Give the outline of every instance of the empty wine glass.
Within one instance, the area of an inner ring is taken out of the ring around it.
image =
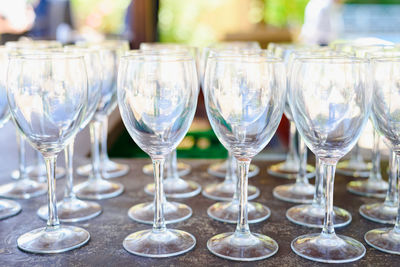
[[[101,149],[101,136],[103,132],[102,127],[107,119],[107,115],[117,106],[116,97],[116,82],[118,67],[118,62],[120,57],[123,52],[122,48],[106,42],[107,43],[90,44],[87,47],[98,51],[102,65],[101,86],[101,93],[100,100],[97,106],[93,119],[90,123],[91,147],[92,171],[91,171],[87,181],[74,186],[73,190],[74,190],[78,198],[85,199],[106,199],[118,196],[123,192],[124,188],[122,184],[115,182],[111,182],[107,180],[103,179],[106,172],[106,170],[102,168],[107,164],[101,161],[100,151]]]
[[[156,192],[154,201],[155,205],[153,229],[136,232],[127,236],[123,242],[124,248],[131,253],[142,256],[151,257],[166,257],[178,255],[187,252],[195,246],[196,240],[193,235],[184,231],[166,228],[164,215],[163,166],[166,156],[174,150],[186,134],[193,119],[196,107],[198,94],[198,83],[195,62],[193,58],[185,54],[154,54],[138,53],[140,54],[121,57],[121,67],[118,74],[118,101],[123,122],[132,138],[153,160],[155,185]]]
[[[6,86],[7,76],[8,58],[8,54],[4,47],[0,47],[0,129],[6,123],[7,123],[10,117],[9,109],[7,99]],[[6,200],[0,199],[0,220],[13,216],[17,214],[21,211],[21,207],[16,201]]]
[[[390,155],[389,164],[389,174],[388,185],[389,185],[384,202],[365,204],[359,207],[359,212],[363,217],[367,219],[378,223],[389,224],[395,224],[397,213],[397,205],[398,201],[397,188],[397,165],[396,161],[395,152],[391,151]]]
[[[57,212],[55,189],[55,171],[57,154],[63,150],[66,144],[70,143],[78,131],[85,112],[88,100],[87,87],[87,75],[84,60],[82,56],[51,52],[53,53],[42,53],[31,55],[20,55],[12,56],[9,61],[7,86],[8,92],[8,100],[12,116],[19,130],[34,148],[41,152],[45,160],[48,173],[48,204],[49,216],[46,227],[33,230],[20,236],[17,240],[18,247],[25,251],[36,253],[57,253],[67,251],[81,246],[88,242],[90,236],[88,232],[80,227],[60,225]]]
[[[399,127],[400,119],[399,113],[400,109],[400,85],[399,81],[400,77],[400,57],[379,57],[371,59],[371,63],[373,86],[372,118],[375,126],[380,134],[384,136],[386,141],[394,152],[397,168],[397,179],[400,174],[400,131]],[[371,246],[383,252],[395,254],[400,254],[400,202],[398,202],[398,212],[394,228],[383,228],[371,230],[366,233],[364,237],[365,241]]]
[[[59,218],[61,222],[76,222],[90,219],[99,215],[103,209],[101,207],[97,202],[78,200],[73,190],[74,176],[73,160],[74,142],[74,138],[66,147],[64,150],[65,154],[65,163],[67,170],[67,180],[65,186],[65,191],[63,200],[57,203],[57,207]],[[91,120],[97,108],[101,93],[101,80],[102,80],[100,55],[97,50],[86,48],[81,48],[74,46],[66,46],[63,50],[67,53],[78,55],[82,55],[84,58],[88,79],[88,101],[86,110],[83,121],[81,121],[80,130],[84,129]],[[40,218],[47,220],[48,218],[48,210],[47,206],[42,206],[37,213]]]
[[[108,116],[112,113],[116,106],[116,98],[115,94],[109,94],[109,92],[116,92],[116,84],[115,79],[111,79],[102,85],[103,96],[101,102],[103,102],[104,108],[102,112],[96,113],[95,117],[100,124],[100,145],[99,158],[102,176],[106,179],[120,177],[126,175],[129,171],[129,166],[125,164],[117,163],[109,159],[107,152],[108,121]],[[78,42],[77,45],[86,47],[87,46],[96,48],[97,46],[106,47],[110,50],[114,50],[120,57],[124,52],[129,50],[129,43],[125,40],[106,40],[99,43]],[[77,173],[83,176],[87,176],[91,175],[93,163],[92,163],[81,166],[77,168]],[[112,63],[107,69],[111,70],[114,76],[116,75],[118,64],[118,58],[116,63]]]
[[[333,219],[333,194],[335,167],[340,158],[350,151],[357,141],[368,119],[370,111],[372,91],[370,87],[367,61],[359,58],[336,56],[338,57],[304,58],[298,58],[294,60],[289,86],[289,101],[296,126],[306,144],[319,159],[326,185],[325,196],[325,215],[324,226],[321,233],[303,235],[294,239],[291,244],[293,251],[300,256],[310,260],[331,263],[341,263],[355,261],[365,256],[365,247],[359,242],[352,238],[335,234]]]
[[[219,234],[208,240],[207,245],[210,252],[220,257],[232,260],[247,261],[260,260],[274,255],[278,249],[278,244],[270,237],[260,234],[252,234],[249,229],[247,214],[248,210],[247,193],[248,172],[251,159],[265,147],[272,137],[278,126],[282,115],[286,93],[285,86],[285,75],[283,63],[278,59],[259,54],[241,54],[235,55],[218,54],[208,58],[204,81],[205,99],[207,114],[213,129],[219,140],[227,150],[231,152],[237,160],[239,168],[239,183],[240,192],[236,231]]]

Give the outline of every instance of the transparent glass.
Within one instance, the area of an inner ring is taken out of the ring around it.
[[[99,137],[100,148],[99,151],[99,158],[101,169],[101,176],[106,179],[120,177],[126,175],[129,171],[129,166],[125,164],[117,163],[109,159],[107,152],[108,120],[108,116],[113,112],[117,105],[116,94],[116,77],[118,69],[118,61],[121,55],[122,55],[129,50],[129,42],[125,40],[106,40],[99,43],[94,43],[78,42],[76,45],[95,49],[99,49],[101,59],[104,64],[108,64],[102,72],[107,74],[103,76],[102,87],[102,94],[98,108],[96,112],[95,119],[100,122]],[[77,174],[84,176],[95,176],[93,168],[93,159],[92,163],[81,166],[77,168]],[[111,190],[112,185],[97,181],[98,184],[101,189],[99,190]],[[117,183],[114,184],[114,190],[122,192],[121,189]],[[92,137],[91,141],[96,141]],[[96,190],[92,188],[88,191]],[[87,195],[91,193],[86,193]]]
[[[351,57],[333,56],[331,57],[309,58],[298,58],[294,60],[289,80],[289,101],[296,127],[308,147],[320,160],[320,167],[326,184],[325,195],[325,212],[324,225],[321,233],[303,235],[294,239],[291,244],[293,251],[300,256],[310,260],[329,263],[340,263],[351,262],[362,258],[365,254],[365,247],[358,241],[346,236],[338,235],[335,232],[333,218],[333,195],[335,167],[340,158],[350,151],[357,141],[367,121],[370,112],[372,92],[368,79],[367,61]]]
[[[385,201],[378,203],[371,203],[362,205],[359,209],[359,213],[365,218],[372,221],[379,223],[388,224],[395,224],[397,213],[397,204],[398,200],[397,189],[397,167],[395,155],[395,151],[390,153],[389,168],[389,179],[388,181],[389,187],[387,191]]]
[[[98,216],[102,211],[101,207],[97,202],[79,200],[76,195],[73,189],[74,183],[73,153],[74,151],[74,140],[64,148],[65,157],[65,164],[67,171],[67,180],[65,186],[65,191],[63,200],[57,203],[57,207],[59,219],[62,222],[77,222],[87,220]],[[63,49],[70,54],[83,55],[85,63],[88,79],[88,101],[86,111],[83,119],[80,125],[80,130],[84,129],[91,120],[96,110],[101,94],[101,83],[102,71],[99,53],[95,50],[81,48],[73,46],[67,46]],[[46,205],[39,208],[37,213],[40,218],[47,220],[48,218],[48,210]]]
[[[240,261],[253,261],[267,258],[275,254],[278,249],[278,244],[271,238],[265,235],[251,233],[248,224],[248,201],[247,196],[248,172],[251,159],[265,147],[272,137],[277,128],[283,112],[284,102],[286,93],[285,88],[285,76],[283,63],[278,59],[259,54],[243,54],[239,52],[235,54],[217,54],[208,58],[204,81],[205,101],[208,118],[217,137],[227,150],[233,154],[237,161],[239,170],[239,206],[237,218],[237,226],[235,231],[216,235],[208,240],[207,246],[211,253],[223,258]]]
[[[372,79],[374,94],[373,93],[372,117],[375,127],[385,138],[384,140],[388,143],[395,153],[395,161],[397,168],[397,180],[400,181],[399,177],[400,173],[400,115],[400,104],[397,100],[400,95],[400,85],[398,82],[398,73],[400,70],[400,57],[379,57],[371,59]],[[371,230],[366,233],[364,237],[365,241],[371,246],[386,253],[396,254],[400,254],[400,203],[397,198],[398,212],[393,228],[383,228]]]
[[[55,190],[55,174],[57,154],[63,150],[65,145],[71,142],[78,131],[85,112],[88,100],[88,80],[83,56],[52,52],[32,55],[14,56],[10,58],[7,78],[8,100],[12,116],[19,130],[34,148],[40,151],[46,161],[48,193],[48,218],[46,227],[33,230],[20,236],[17,240],[18,247],[22,250],[35,253],[58,253],[74,249],[87,243],[90,237],[89,233],[81,227],[60,225],[57,210]]]
[[[151,157],[153,162],[155,185],[153,229],[144,230],[128,235],[123,242],[124,248],[129,252],[136,255],[159,258],[180,255],[194,248],[196,240],[192,234],[179,230],[167,229],[164,216],[165,198],[163,187],[163,167],[165,159],[177,146],[184,137],[188,130],[193,119],[196,107],[198,94],[198,85],[195,61],[189,54],[157,54],[136,53],[138,54],[122,57],[118,77],[118,102],[123,122],[135,143]]]
[[[110,174],[106,168],[107,164],[102,158],[101,153],[104,142],[105,129],[103,127],[107,121],[107,117],[117,104],[116,95],[116,83],[119,59],[123,52],[123,48],[112,43],[106,42],[102,43],[85,45],[90,49],[98,51],[100,57],[102,70],[101,85],[101,95],[93,118],[89,125],[90,129],[91,147],[91,171],[87,181],[74,186],[74,190],[78,198],[83,199],[95,200],[106,199],[116,197],[123,193],[124,188],[121,183],[113,182],[104,179],[106,173]],[[79,167],[76,173],[82,174]]]
[[[178,176],[183,176],[188,175],[191,171],[192,169],[190,165],[183,162],[178,162],[176,156],[175,152],[175,159],[173,159],[173,162],[176,162],[176,169]],[[142,170],[144,174],[153,176],[153,165],[151,164],[147,164],[143,166]]]
[[[227,173],[228,171],[227,169],[229,165],[229,161],[231,161],[233,156],[228,153],[228,159],[222,162],[215,163],[210,165],[207,170],[209,174],[215,176],[219,178],[226,178]],[[259,167],[253,164],[250,164],[249,169],[249,178],[251,178],[259,174]]]
[[[325,210],[325,202],[324,193],[326,189],[326,184],[323,179],[324,178],[321,172],[320,161],[317,157],[316,161],[316,165],[315,190],[312,204],[307,204],[297,205],[287,210],[286,215],[288,220],[296,224],[308,227],[315,228],[322,228],[324,224]],[[334,206],[333,209],[333,225],[335,228],[347,226],[352,220],[351,214],[347,211],[341,208]]]

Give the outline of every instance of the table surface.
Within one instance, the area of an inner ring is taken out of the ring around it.
[[[145,159],[121,160],[117,161],[130,164],[130,172],[125,176],[114,180],[124,184],[125,190],[122,195],[111,199],[99,201],[103,208],[103,213],[98,217],[82,223],[75,223],[91,232],[91,238],[88,244],[78,249],[60,254],[52,255],[39,255],[22,252],[17,248],[16,241],[20,235],[45,224],[36,214],[37,208],[46,203],[47,197],[43,196],[29,200],[18,200],[24,210],[16,216],[0,221],[0,266],[141,266],[182,266],[186,265],[201,266],[316,266],[321,264],[298,257],[290,248],[290,243],[296,236],[316,232],[320,230],[298,226],[288,221],[285,216],[286,210],[294,205],[275,199],[272,195],[272,191],[275,186],[291,182],[285,179],[277,178],[267,175],[266,168],[272,162],[253,162],[262,169],[259,175],[250,179],[250,184],[256,185],[261,191],[261,196],[255,200],[266,205],[272,210],[271,218],[263,222],[250,225],[251,232],[265,234],[276,240],[280,246],[277,254],[265,260],[247,263],[233,262],[216,257],[207,250],[206,243],[209,238],[216,234],[235,230],[235,225],[226,224],[215,221],[207,216],[206,209],[215,202],[200,195],[182,201],[193,208],[193,216],[184,222],[169,225],[170,228],[185,230],[193,234],[197,240],[196,246],[192,251],[180,256],[163,259],[152,259],[132,255],[122,248],[122,240],[131,233],[151,227],[134,222],[127,216],[128,209],[134,204],[153,200],[143,190],[145,185],[153,181],[151,177],[142,174],[142,166],[150,161]],[[362,242],[367,249],[366,256],[360,260],[346,265],[351,266],[400,266],[400,257],[380,252],[368,246],[363,239],[364,233],[371,229],[382,227],[382,225],[365,220],[358,213],[359,206],[365,203],[376,202],[380,200],[354,196],[346,192],[345,185],[352,178],[336,175],[334,204],[351,212],[353,220],[350,225],[341,229],[337,229],[337,233],[350,236]],[[193,167],[192,172],[183,178],[194,180],[203,186],[213,182],[218,182],[223,180],[206,174],[206,168],[216,160],[183,160]],[[57,192],[58,200],[62,198],[65,179],[59,179],[57,183]],[[4,175],[0,179],[0,183],[4,183],[10,179]],[[85,179],[76,175],[76,184]],[[75,165],[81,164],[85,160],[76,160]]]

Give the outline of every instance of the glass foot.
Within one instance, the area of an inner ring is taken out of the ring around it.
[[[209,207],[207,211],[208,216],[215,220],[223,222],[228,223],[236,224],[238,220],[239,208],[239,203],[234,202],[218,202]],[[257,223],[265,220],[269,218],[271,213],[270,209],[266,206],[259,203],[253,202],[248,202],[248,223]]]
[[[102,177],[106,179],[115,178],[120,177],[126,175],[129,171],[129,166],[125,164],[122,164],[114,162],[108,159],[107,160],[106,162],[101,162],[102,173]],[[77,173],[82,176],[88,176],[91,174],[92,170],[92,166],[91,164],[87,164],[81,166],[77,168]]]
[[[379,223],[388,224],[395,224],[398,209],[396,204],[392,205],[388,205],[384,203],[373,203],[371,204],[366,204],[362,205],[359,209],[359,213],[365,218],[372,221]]]
[[[174,202],[168,202],[170,201],[164,203],[164,216],[166,224],[174,223],[186,220],[192,215],[192,209],[185,204]],[[128,215],[131,219],[140,223],[148,224],[152,225],[154,220],[154,202],[147,202],[132,206],[128,211]]]
[[[145,257],[160,258],[175,256],[185,253],[193,249],[196,243],[196,240],[194,236],[184,231],[171,229],[167,229],[162,231],[150,230],[145,230],[133,233],[126,237],[123,242],[123,247],[129,252],[133,254]]]
[[[219,234],[209,239],[207,243],[207,247],[211,253],[222,258],[238,261],[252,261],[261,260],[273,256],[277,252],[279,247],[276,241],[269,237],[264,235],[258,234],[244,234],[233,232],[225,233]]]
[[[29,252],[36,253],[42,253],[46,254],[51,253],[59,253],[71,250],[82,246],[88,242],[90,238],[90,234],[85,230],[79,227],[71,226],[60,226],[54,229],[46,229],[45,227],[33,230],[19,237],[17,241],[18,247],[22,250]]]
[[[201,186],[197,183],[192,181],[184,180],[180,178],[168,178],[163,181],[163,185],[165,196],[171,198],[187,198],[192,197],[198,195],[201,191]],[[155,191],[155,187],[154,182],[150,184],[146,185],[144,190],[147,194],[152,195],[154,195]]]
[[[291,179],[295,179],[297,178],[298,170],[298,164],[296,168],[294,168],[289,164],[288,166],[285,161],[280,163],[276,164],[270,166],[267,170],[268,174],[280,178]],[[306,168],[307,172],[306,177],[309,179],[314,177],[315,175],[315,167],[312,167],[314,166],[308,164]]]
[[[315,190],[314,186],[310,184],[300,183],[293,183],[295,184],[290,184],[282,185],[278,186],[273,189],[273,196],[281,200],[294,203],[312,203],[314,195]]]
[[[352,181],[347,184],[347,190],[352,193],[357,195],[369,197],[384,198],[385,198],[388,187],[388,183],[386,181],[382,180],[374,180],[366,179],[368,180],[360,181]]]
[[[28,166],[26,169],[28,177],[34,180],[41,182],[46,182],[47,180],[46,175],[46,170],[44,165],[41,167],[36,166],[32,165],[33,166]],[[56,171],[56,179],[58,179],[64,177],[65,173],[65,169],[62,167],[57,166]],[[11,176],[14,179],[19,179],[20,175],[19,170],[16,170],[12,171]]]
[[[219,178],[225,178],[226,174],[226,169],[227,163],[226,161],[222,161],[224,162],[215,163],[209,166],[208,170],[207,170],[209,174],[215,176]],[[255,176],[260,172],[259,167],[253,164],[250,164],[249,169],[248,178],[250,178]]]
[[[14,182],[3,185],[0,186],[0,196],[5,198],[22,199],[28,199],[46,194],[47,192],[47,184],[38,182],[28,179],[21,179],[23,180],[18,180]]]
[[[103,179],[99,179],[91,180],[89,177],[89,180],[73,187],[77,197],[83,199],[92,199],[96,200],[112,198],[121,195],[125,187],[121,183],[110,182]]]
[[[84,201],[75,198],[71,199],[63,200],[57,203],[57,208],[59,220],[62,222],[78,222],[88,220],[97,216],[102,212],[102,208],[98,203],[90,201]],[[37,210],[37,215],[42,219],[47,221],[48,217],[48,206],[44,205]]]
[[[188,164],[182,162],[178,162],[177,165],[178,170],[178,175],[180,176],[184,176],[190,173],[191,171],[191,166]],[[153,170],[153,165],[151,164],[147,164],[143,166],[143,173],[147,175],[152,176],[154,175]]]
[[[354,161],[346,161],[338,162],[336,172],[339,174],[347,176],[365,178],[369,177],[370,171],[372,167],[372,163],[366,163],[362,161],[358,161],[352,160]]]
[[[1,201],[0,199],[0,220],[5,219],[12,216],[17,215],[21,210],[21,206],[16,202],[15,201],[2,199]]]
[[[322,228],[324,221],[324,214],[325,208],[320,206],[309,204],[305,204],[303,205],[298,205],[291,208],[287,210],[286,215],[288,220],[296,224],[308,227],[315,228]],[[343,227],[349,224],[352,220],[351,214],[347,211],[341,208],[333,207],[333,213],[334,211],[333,220],[334,228]]]
[[[338,235],[329,236],[324,234],[317,233],[315,234],[311,234],[300,236],[294,239],[291,244],[292,250],[298,255],[309,260],[327,263],[343,263],[352,262],[362,258],[365,254],[366,250],[362,243],[352,238],[346,236]]]
[[[396,254],[400,255],[400,232],[396,232],[393,228],[379,228],[381,229],[376,229],[368,231],[365,235],[364,238],[368,245],[369,245],[383,252],[392,254]]]
[[[233,197],[236,186],[234,182],[221,182],[223,183],[213,184],[206,186],[202,192],[203,196],[204,196],[211,199],[219,201],[231,201]],[[248,200],[252,200],[256,198],[260,195],[260,192],[258,188],[254,186],[250,185],[248,185]]]

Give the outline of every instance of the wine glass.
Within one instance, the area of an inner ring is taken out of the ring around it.
[[[192,209],[188,205],[181,203],[176,202],[168,201],[167,200],[164,193],[164,215],[166,224],[179,222],[188,219],[192,214]],[[128,216],[133,220],[141,223],[148,224],[153,224],[154,218],[155,205],[154,200],[150,202],[146,202],[134,205],[128,211]],[[179,50],[169,51],[154,51],[136,50],[132,50],[125,53],[128,57],[129,55],[134,56],[145,55],[150,56],[167,55],[186,56],[190,55],[185,51]],[[166,161],[171,160],[170,154],[166,157]],[[165,168],[168,172],[168,166],[165,166],[164,170]]]
[[[10,117],[9,109],[7,100],[6,87],[7,76],[8,58],[8,52],[4,47],[0,47],[0,127],[3,127],[4,124],[7,123]],[[21,211],[21,206],[17,202],[10,200],[6,200],[0,199],[0,220],[13,216],[17,214]]]
[[[251,159],[265,147],[272,137],[278,126],[282,115],[286,95],[284,66],[280,59],[270,57],[260,54],[241,54],[235,55],[218,54],[208,58],[204,81],[205,99],[207,114],[213,129],[219,140],[227,150],[231,152],[237,160],[239,168],[239,181],[240,187],[239,208],[237,220],[237,226],[235,232],[231,232],[219,234],[208,240],[207,246],[211,253],[226,259],[242,261],[251,261],[263,259],[274,255],[278,249],[278,244],[270,237],[260,234],[251,233],[248,226],[247,209],[247,192],[248,172]]]
[[[338,56],[336,57],[304,58],[298,58],[294,60],[289,85],[289,101],[296,126],[306,144],[314,153],[319,158],[321,171],[326,184],[325,197],[325,218],[322,233],[309,234],[297,237],[292,241],[291,246],[294,252],[300,256],[313,261],[332,263],[343,263],[357,260],[365,256],[365,248],[361,243],[350,237],[335,234],[333,216],[333,194],[335,167],[340,158],[350,151],[357,141],[368,119],[371,105],[372,90],[369,83],[368,62],[360,58]]]
[[[73,189],[74,177],[73,159],[74,143],[74,138],[66,147],[64,150],[65,154],[65,163],[67,170],[67,180],[65,186],[65,191],[63,200],[57,203],[57,207],[59,218],[61,222],[75,222],[87,220],[98,216],[102,210],[101,206],[97,202],[78,200]],[[102,73],[100,56],[97,50],[86,48],[82,48],[74,46],[64,46],[64,52],[77,55],[82,55],[84,58],[88,79],[88,101],[86,111],[83,119],[79,128],[82,131],[91,120],[96,110],[101,94],[101,87]],[[37,212],[38,216],[44,220],[48,220],[48,211],[47,206],[41,206]]]
[[[87,47],[98,51],[102,63],[101,88],[101,95],[93,119],[90,123],[91,149],[92,169],[87,181],[76,185],[73,189],[79,199],[90,199],[94,200],[105,199],[116,197],[123,193],[124,187],[122,184],[115,182],[111,182],[104,179],[104,175],[110,169],[102,169],[106,165],[104,157],[102,162],[100,154],[101,146],[101,137],[105,130],[101,128],[107,120],[107,115],[117,106],[116,97],[116,80],[119,59],[123,51],[120,47],[111,44],[107,43],[90,44]]]
[[[379,133],[375,130],[374,126],[373,135],[372,165],[372,167],[369,176],[367,180],[359,181],[361,180],[352,181],[347,184],[347,190],[352,193],[363,196],[372,197],[384,198],[389,187],[387,182],[383,180],[381,175],[380,158],[379,144],[381,139]],[[361,55],[367,58],[375,57],[400,56],[400,52],[398,49],[394,49],[390,46],[367,46],[358,49],[358,53],[365,52]]]
[[[236,51],[261,51],[260,43],[253,41],[226,41],[216,43],[208,47],[204,48],[201,54],[201,58],[199,61],[199,66],[201,81],[203,83],[207,59],[212,51],[223,51],[227,52],[230,51],[234,53]],[[210,165],[208,169],[207,168],[208,173],[219,178],[224,178],[226,182],[232,183],[230,181],[232,177],[230,174],[237,171],[231,167],[236,166],[230,163],[234,161],[232,158],[232,156],[228,151],[228,159],[222,162],[215,163]],[[236,190],[229,186],[229,189],[226,188],[226,184],[221,184],[222,188],[214,188],[213,190],[214,194],[210,192],[205,195],[211,198],[217,196],[213,199],[222,200],[221,198],[217,199],[219,189],[221,189],[222,198],[226,194],[226,190],[228,190],[230,195],[234,194],[233,190]],[[259,172],[259,168],[255,164],[250,164],[249,169],[249,178],[256,176]],[[260,194],[256,192],[254,186],[249,186],[249,198],[255,198]],[[228,168],[232,168],[229,171]],[[202,83],[202,87],[204,86]]]
[[[60,225],[57,212],[55,189],[55,171],[57,154],[63,150],[66,144],[70,143],[78,131],[81,121],[83,120],[88,100],[87,77],[84,60],[82,56],[51,52],[29,55],[15,55],[10,58],[7,78],[8,100],[12,116],[20,132],[34,148],[40,151],[46,162],[48,182],[48,204],[49,216],[46,227],[36,229],[24,234],[17,239],[18,247],[25,251],[36,253],[57,253],[67,251],[81,246],[88,242],[90,236],[88,232],[80,227]]]
[[[400,136],[399,125],[400,119],[399,115],[400,107],[400,96],[399,92],[400,86],[399,80],[400,62],[400,57],[380,57],[371,59],[371,63],[373,91],[372,118],[375,126],[380,134],[386,138],[384,140],[388,143],[395,154],[395,159],[397,167],[397,178],[399,177],[400,171]],[[365,241],[371,246],[383,252],[394,254],[400,254],[400,205],[398,201],[398,212],[394,228],[381,228],[368,231],[364,237]]]
[[[184,180],[179,177],[176,149],[166,158],[165,169],[166,177],[163,182],[164,190],[166,197],[181,198],[187,198],[195,196],[201,192],[201,186],[197,183],[193,181],[189,180]],[[187,53],[194,57],[197,66],[198,51],[196,47],[189,46],[181,44],[147,43],[141,43],[140,49],[148,53],[156,52],[165,53],[174,52]],[[152,183],[145,186],[145,192],[153,196],[155,192],[155,185],[156,184]],[[190,172],[190,165],[184,164],[183,172]],[[149,165],[145,165],[143,169],[149,169]],[[189,168],[185,167],[189,165]]]
[[[19,169],[12,172],[11,176],[15,179],[20,179],[20,172],[22,177],[26,175],[30,178],[38,181],[43,183],[47,181],[46,174],[46,167],[41,155],[39,151],[35,151],[34,164],[27,167],[26,161],[25,150],[26,143],[22,136],[17,132],[17,140],[19,164]],[[6,42],[5,46],[10,50],[14,52],[21,53],[32,53],[37,50],[59,49],[63,46],[60,42],[53,40],[29,40],[10,41]],[[61,167],[57,167],[56,174],[57,179],[62,178],[65,174],[65,169]],[[48,191],[46,189],[41,192]]]
[[[105,103],[103,113],[96,113],[95,116],[100,124],[100,152],[99,158],[102,176],[106,179],[120,177],[126,175],[129,171],[129,166],[125,164],[117,163],[109,159],[107,152],[108,121],[108,116],[112,113],[116,106],[116,97],[108,95],[105,91],[112,92],[110,91],[116,92],[115,86],[116,88],[115,80],[113,79],[108,81],[113,83],[105,83],[102,90],[105,94],[100,102],[106,101],[110,103]],[[87,46],[96,48],[100,46],[105,47],[111,50],[115,50],[120,57],[124,52],[129,50],[129,43],[125,40],[105,40],[100,43],[77,42],[77,45],[85,47]],[[91,176],[93,161],[92,163],[81,166],[77,168],[77,174],[84,176]],[[114,67],[118,66],[118,60],[116,63],[112,63],[112,66],[107,66],[110,70]],[[113,69],[114,76],[117,70],[118,69]]]
[[[141,53],[122,57],[120,69],[118,75],[118,101],[123,122],[134,141],[152,158],[154,171],[155,186],[156,192],[154,201],[155,205],[153,229],[144,230],[131,234],[124,239],[123,246],[128,252],[145,257],[168,257],[182,254],[190,250],[195,246],[196,240],[193,235],[184,231],[166,228],[164,215],[163,166],[166,156],[174,150],[187,132],[194,116],[199,92],[195,62],[193,58],[185,54],[152,54]]]

